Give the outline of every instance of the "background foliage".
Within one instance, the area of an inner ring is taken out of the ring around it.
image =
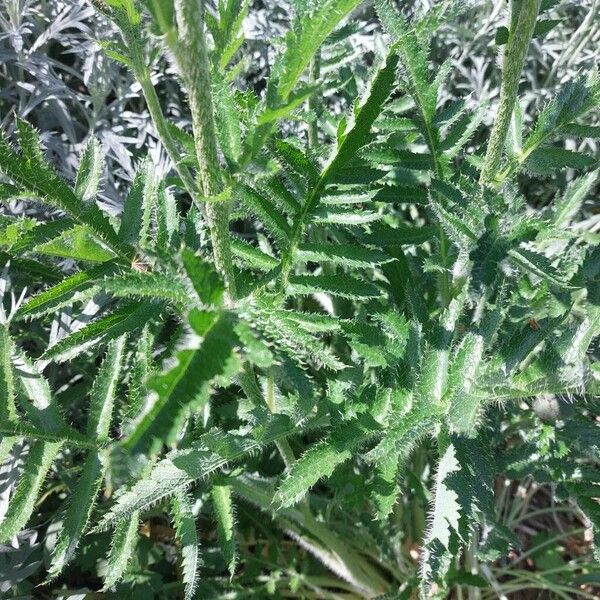
[[[0,118],[5,136],[0,144],[2,276],[0,498],[0,592],[8,597],[199,597],[398,598],[597,597],[600,577],[593,550],[593,522],[598,520],[598,235],[600,227],[596,182],[599,88],[592,75],[597,63],[599,1],[546,2],[527,54],[503,169],[482,198],[477,181],[497,108],[502,74],[498,58],[511,26],[506,3],[479,0],[462,7],[452,3],[289,2],[218,2],[208,7],[217,141],[223,170],[215,190],[190,189],[184,177],[198,168],[188,94],[195,81],[177,76],[184,58],[171,43],[174,21],[149,1],[137,33],[134,4],[114,1],[95,8],[87,2],[8,0],[0,7]],[[212,220],[196,208],[203,195],[230,206],[233,264],[231,280],[213,259]],[[180,160],[174,165],[148,99],[150,81]],[[135,63],[135,43],[144,44],[144,61]]]

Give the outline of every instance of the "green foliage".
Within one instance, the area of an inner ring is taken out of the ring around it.
[[[497,585],[490,569],[517,543],[496,507],[496,476],[552,482],[553,502],[570,497],[598,528],[600,438],[597,425],[600,258],[587,207],[597,181],[595,147],[582,151],[572,138],[597,137],[599,127],[583,122],[600,107],[600,87],[595,73],[565,83],[524,132],[518,84],[530,37],[550,32],[557,22],[538,18],[539,0],[514,1],[509,26],[497,34],[506,50],[502,81],[500,124],[484,130],[489,104],[446,103],[444,91],[452,63],[432,63],[435,36],[462,10],[456,2],[442,2],[416,19],[405,18],[388,0],[375,1],[376,14],[386,32],[362,94],[344,80],[351,57],[331,58],[355,26],[344,21],[361,4],[356,0],[295,0],[289,31],[279,40],[264,98],[238,83],[248,1],[220,0],[203,14],[193,0],[157,1],[99,0],[93,3],[118,26],[122,37],[107,53],[129,66],[139,81],[158,135],[175,173],[164,178],[149,158],[140,161],[118,217],[109,217],[98,201],[104,171],[102,146],[92,137],[84,148],[74,183],[63,179],[45,156],[33,126],[17,121],[14,147],[5,133],[0,140],[1,198],[27,198],[36,209],[29,216],[0,218],[3,271],[0,281],[0,457],[5,460],[21,442],[26,454],[0,526],[0,542],[8,542],[29,524],[41,530],[52,520],[56,532],[46,579],[64,578],[67,565],[81,566],[102,546],[105,593],[118,594],[144,576],[164,545],[172,547],[169,570],[175,574],[162,592],[187,598],[269,593],[277,598],[284,586],[299,597],[334,597],[333,589],[358,597],[447,596],[453,586]],[[147,65],[166,53],[173,57],[192,112],[193,133],[167,120]],[[572,399],[561,414],[536,416],[540,401]],[[346,115],[324,110],[330,91],[345,98]],[[59,501],[51,519],[40,516],[53,493]],[[167,530],[167,543],[152,537],[157,521]],[[248,502],[272,518],[274,526],[249,511]]]

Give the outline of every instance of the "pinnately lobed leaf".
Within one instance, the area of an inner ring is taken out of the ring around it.
[[[545,588],[568,596],[592,592],[591,582],[543,562],[560,560],[586,575],[588,556],[547,537],[539,550],[536,512],[573,524],[585,516],[598,527],[600,434],[596,422],[599,384],[600,264],[595,198],[600,83],[587,69],[597,8],[558,6],[556,0],[514,0],[495,38],[504,60],[474,70],[469,52],[487,40],[495,17],[488,2],[466,4],[449,0],[416,11],[389,0],[291,0],[280,5],[239,0],[92,0],[104,18],[94,19],[90,7],[30,1],[18,31],[37,35],[9,35],[1,108],[4,131],[0,136],[0,468],[6,479],[0,509],[0,536],[9,582],[0,577],[0,593],[25,594],[45,576],[48,595],[81,587],[81,569],[110,596],[128,592],[182,596],[407,597],[503,596]],[[87,60],[90,32],[122,66],[114,78],[108,62]],[[54,73],[82,73],[84,85],[68,84]],[[35,560],[41,546],[51,553],[48,562]],[[107,547],[106,560],[98,560],[97,544]],[[508,555],[522,540],[526,553]],[[40,68],[50,51],[52,70]],[[264,22],[277,38],[266,39]]]

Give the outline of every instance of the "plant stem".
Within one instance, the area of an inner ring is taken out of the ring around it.
[[[308,144],[310,149],[316,149],[319,143],[318,132],[320,105],[320,99],[316,97],[316,93],[310,96],[308,103],[309,108],[314,114],[314,120],[310,122],[308,132]],[[316,83],[320,77],[320,69],[321,55],[320,50],[317,50],[310,63],[310,79],[311,83]]]
[[[513,13],[511,20],[512,25],[508,41],[506,45],[503,59],[500,98],[497,116],[491,132],[484,164],[480,177],[480,183],[487,184],[494,182],[499,171],[511,117],[517,96],[519,83],[527,50],[529,46],[534,30],[541,0],[521,0],[518,16]],[[511,9],[515,10],[514,2]]]
[[[150,71],[146,63],[138,32],[132,29],[122,28],[123,38],[131,54],[132,68],[136,78],[141,87],[149,113],[157,134],[185,188],[192,198],[197,198],[198,192],[194,179],[189,169],[182,161],[184,157],[171,133],[161,108],[159,99],[151,79]]]
[[[218,157],[211,89],[210,68],[204,30],[204,0],[175,0],[176,18],[179,36],[176,48],[176,57],[180,72],[187,87],[192,118],[196,151],[199,167],[199,186],[204,196],[210,199],[206,204],[206,214],[209,226],[215,264],[224,280],[229,300],[234,299],[236,295],[229,236],[229,218],[230,202],[223,199],[216,199],[224,190],[222,171]]]

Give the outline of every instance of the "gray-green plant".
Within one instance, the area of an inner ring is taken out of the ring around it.
[[[544,15],[553,1],[513,0],[507,29],[498,36],[504,47],[498,115],[483,144],[474,140],[490,105],[468,108],[465,101],[440,102],[452,62],[433,70],[428,51],[437,31],[460,12],[462,3],[442,2],[410,22],[387,0],[375,0],[377,16],[386,32],[386,48],[373,65],[369,84],[346,115],[330,116],[320,102],[322,48],[338,43],[359,0],[297,0],[289,31],[280,42],[263,96],[236,86],[247,0],[221,0],[213,11],[197,0],[94,0],[95,8],[118,26],[122,39],[103,44],[108,56],[127,66],[137,78],[159,139],[173,166],[168,177],[160,178],[150,160],[141,161],[119,217],[109,217],[96,202],[103,172],[102,148],[92,137],[82,154],[75,182],[64,181],[47,161],[35,128],[18,119],[15,140],[0,139],[1,200],[29,200],[48,208],[47,218],[2,217],[6,251],[0,336],[1,452],[4,458],[20,439],[30,445],[23,471],[0,526],[0,541],[9,541],[31,521],[49,475],[75,454],[82,457],[75,476],[62,482],[68,493],[54,519],[59,528],[46,578],[56,581],[93,533],[110,530],[104,590],[114,590],[135,557],[139,521],[159,514],[171,520],[179,554],[183,597],[211,597],[202,586],[203,544],[195,519],[210,513],[231,590],[244,577],[237,535],[236,504],[257,506],[359,597],[445,596],[463,573],[492,582],[491,565],[519,543],[495,511],[494,477],[510,471],[554,484],[557,498],[568,498],[600,527],[599,495],[598,366],[588,355],[600,332],[600,257],[597,234],[578,227],[578,215],[596,183],[597,158],[575,148],[574,140],[599,137],[600,129],[587,120],[600,107],[600,83],[594,71],[565,82],[528,128],[523,126],[519,87],[531,38],[548,27]],[[327,504],[364,500],[381,527],[394,518],[429,451],[436,456],[427,509],[403,517],[411,523],[403,535],[420,546],[418,575],[391,566],[384,574],[368,551],[352,545],[327,521]],[[157,37],[179,74],[188,101],[192,128],[179,128],[166,117],[147,65]],[[502,429],[501,409],[517,415],[526,401],[571,398],[569,408],[551,416],[539,439]],[[528,180],[543,180],[557,192],[549,207],[531,205],[521,189]],[[65,387],[86,404],[76,412]],[[306,131],[306,144],[290,131]]]

